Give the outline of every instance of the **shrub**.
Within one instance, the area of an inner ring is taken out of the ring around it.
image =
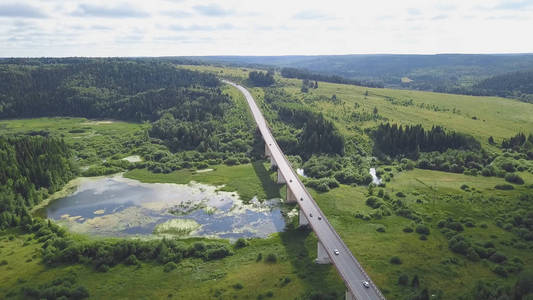
[[[258,253],[257,257],[256,258],[256,262],[258,262],[262,260],[262,253]]]
[[[515,292],[515,295],[519,300],[521,296],[522,297],[527,295],[533,293],[533,270],[526,270],[520,274],[514,288]]]
[[[506,256],[501,253],[497,252],[496,252],[490,256],[489,259],[490,260],[493,262],[497,263],[501,263],[505,261],[507,258]]]
[[[110,269],[110,267],[106,264],[101,264],[97,269],[97,271],[102,272],[104,273],[109,271]]]
[[[402,263],[401,259],[398,256],[394,256],[390,258],[390,263],[393,264],[402,264]]]
[[[524,184],[524,180],[517,174],[513,173],[507,173],[505,176],[505,180],[512,183],[519,184]]]
[[[426,225],[420,224],[418,226],[417,224],[416,231],[417,233],[426,235],[430,234],[430,230],[429,229]]]
[[[498,265],[493,268],[492,269],[493,272],[503,277],[507,277],[507,272],[504,267],[500,266],[502,265]]]
[[[3,259],[5,260],[0,261],[0,266],[3,266],[8,264],[7,260]]]
[[[385,227],[379,227],[375,230],[378,232],[382,232],[381,233],[385,232]]]
[[[404,285],[404,286],[408,285],[409,281],[409,278],[407,274],[403,274],[399,276],[398,280],[398,284],[400,285]]]
[[[512,185],[508,184],[501,184],[497,185],[493,188],[500,190],[512,190],[515,188]]]
[[[169,272],[177,268],[177,267],[176,263],[172,262],[169,262],[165,264],[163,270],[164,268],[164,272]]]
[[[397,192],[396,195],[398,197],[400,197],[403,198],[407,196],[402,192]]]
[[[241,283],[237,283],[231,286],[234,287],[232,288],[239,290],[239,289],[243,289],[243,285]]]
[[[128,265],[135,265],[139,264],[139,262],[137,258],[133,253],[132,255],[128,256],[125,261],[124,263]]]
[[[471,247],[467,249],[467,255],[466,253],[467,258],[471,260],[472,261],[479,261],[480,259],[480,257],[475,249]]]
[[[380,200],[378,198],[374,197],[368,197],[366,201],[366,205],[368,205],[370,207],[375,209],[380,207],[382,204]]]
[[[237,240],[235,244],[235,248],[242,248],[247,246],[248,244],[248,243],[244,238],[241,238],[237,239]]]
[[[469,186],[465,184],[463,184],[460,188],[463,190],[468,190],[469,188]]]
[[[271,263],[275,263],[277,262],[277,258],[275,254],[271,253],[269,254],[268,254],[265,260],[266,262]]]
[[[233,255],[232,254],[232,253],[226,246],[222,246],[217,248],[212,249],[208,249],[206,252],[206,260],[211,260],[223,258],[227,256]]]
[[[424,241],[427,240],[427,236],[423,234],[421,235],[420,235],[419,239]]]
[[[403,232],[408,233],[414,232],[412,231],[414,230],[410,227],[405,227],[404,229],[403,227]]]

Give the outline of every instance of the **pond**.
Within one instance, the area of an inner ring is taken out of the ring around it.
[[[76,184],[72,194],[53,201],[45,207],[47,217],[54,220],[75,232],[103,236],[125,237],[132,236],[150,236],[154,235],[189,237],[193,236],[235,239],[241,237],[266,237],[273,233],[282,231],[285,226],[285,218],[282,210],[281,199],[273,199],[260,202],[255,198],[247,204],[243,203],[236,193],[219,191],[217,187],[193,182],[186,185],[178,184],[143,183],[116,175],[102,178],[81,178]]]

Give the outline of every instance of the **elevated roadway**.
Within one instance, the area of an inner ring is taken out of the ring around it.
[[[369,300],[380,300],[385,298],[334,229],[307,190],[289,163],[273,136],[266,121],[252,96],[247,89],[242,86],[229,81],[223,80],[226,84],[234,86],[245,96],[252,114],[264,140],[266,155],[270,157],[272,163],[278,166],[278,183],[287,183],[287,202],[298,202],[300,210],[300,224],[310,226],[318,238],[318,251],[317,263],[331,263],[336,267],[346,286],[346,299]]]

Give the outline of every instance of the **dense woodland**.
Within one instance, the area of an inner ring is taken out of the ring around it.
[[[375,142],[376,152],[392,156],[405,156],[417,158],[420,152],[428,152],[437,151],[442,152],[448,149],[479,150],[481,145],[472,137],[460,133],[452,132],[446,132],[441,126],[435,126],[430,130],[425,130],[421,125],[409,126],[405,126],[387,123],[385,124],[380,124],[372,134]]]
[[[248,80],[252,85],[260,87],[266,87],[272,85],[275,81],[273,77],[273,73],[270,71],[266,72],[256,71],[251,71],[249,74]]]
[[[179,69],[172,65],[160,63],[143,63],[131,61],[110,61],[103,59],[97,60],[85,60],[79,63],[69,64],[54,64],[38,66],[20,65],[0,65],[0,118],[55,116],[75,116],[95,118],[113,118],[132,121],[155,120],[161,111],[180,104],[194,96],[183,88],[198,85],[214,89],[219,83],[214,75]]]
[[[343,84],[346,84],[362,86],[378,88],[382,88],[384,87],[383,83],[377,82],[373,82],[350,79],[344,78],[340,76],[334,75],[328,75],[313,73],[309,71],[304,69],[290,68],[281,68],[281,75],[286,78],[294,78],[311,80]]]
[[[63,141],[39,136],[27,137],[7,138],[0,137],[0,229],[19,225],[30,220],[28,210],[43,199],[47,197],[49,193],[55,192],[76,175],[78,169],[72,164],[70,151]]]
[[[265,92],[265,102],[277,113],[277,118],[288,126],[283,129],[279,128],[276,133],[276,137],[280,145],[287,154],[301,155],[305,160],[314,154],[343,154],[345,145],[344,137],[340,134],[331,121],[325,119],[323,115],[305,107],[299,102],[291,97],[281,90],[277,89],[267,89]],[[298,134],[293,133],[298,132]]]

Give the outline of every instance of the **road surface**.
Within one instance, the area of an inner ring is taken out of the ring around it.
[[[271,133],[267,123],[249,91],[242,86],[229,81],[224,80],[222,81],[233,86],[240,90],[247,100],[249,107],[266,144],[270,151],[272,157],[278,166],[278,172],[281,172],[286,181],[287,186],[293,193],[301,209],[307,218],[311,227],[315,233],[318,239],[323,245],[332,263],[334,264],[344,281],[348,291],[358,300],[370,300],[385,299],[379,290],[366,273],[360,264],[333,228],[290,165],[288,161]],[[367,281],[370,285],[368,288],[363,286],[362,281]],[[334,254],[335,249],[339,250],[339,255]]]

